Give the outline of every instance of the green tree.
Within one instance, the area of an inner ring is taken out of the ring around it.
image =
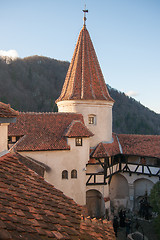
[[[152,208],[153,206],[153,211],[157,213],[157,216],[155,220],[155,228],[158,235],[160,238],[160,181],[156,183],[153,187],[150,194],[150,201]]]

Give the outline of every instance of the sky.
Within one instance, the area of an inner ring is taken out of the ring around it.
[[[44,56],[64,61],[71,61],[72,57],[79,33],[83,25],[83,11],[85,4],[88,11],[86,24],[96,52],[106,83],[112,87],[127,94],[135,99],[145,106],[160,114],[160,0],[13,0],[0,0],[0,56],[11,56],[14,58],[18,57],[22,58],[34,55]]]

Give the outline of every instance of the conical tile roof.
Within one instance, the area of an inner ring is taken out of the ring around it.
[[[84,25],[79,35],[71,63],[70,64],[62,90],[60,97],[58,98],[56,102],[67,100],[106,100],[111,102],[115,102],[110,96],[108,92],[99,63],[88,31]]]

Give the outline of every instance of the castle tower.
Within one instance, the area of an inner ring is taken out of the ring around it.
[[[82,29],[80,32],[71,63],[70,64],[62,90],[60,97],[58,98],[56,102],[58,106],[58,112],[70,112],[81,113],[84,118],[85,124],[94,135],[92,138],[91,148],[97,144],[102,141],[107,142],[112,142],[112,109],[114,101],[110,96],[106,85],[104,79],[93,45],[88,31],[86,27],[86,18],[84,15],[84,24]],[[83,11],[86,13],[87,9]]]

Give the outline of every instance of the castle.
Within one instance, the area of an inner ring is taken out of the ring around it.
[[[83,206],[87,206],[88,214],[92,217],[105,217],[107,213],[111,211],[116,212],[119,208],[138,209],[138,205],[140,200],[144,195],[149,193],[152,187],[160,178],[160,136],[131,135],[123,134],[117,134],[112,132],[112,109],[114,101],[109,94],[89,33],[86,27],[86,18],[84,18],[84,24],[79,36],[63,87],[61,94],[57,100],[58,109],[58,113],[19,113],[16,119],[2,124],[0,130],[5,140],[1,145],[3,150],[7,151],[8,147],[10,152],[15,151],[32,162],[35,162],[44,168],[44,176],[45,180],[52,184],[77,203]],[[8,146],[6,145],[7,131],[9,138]]]

